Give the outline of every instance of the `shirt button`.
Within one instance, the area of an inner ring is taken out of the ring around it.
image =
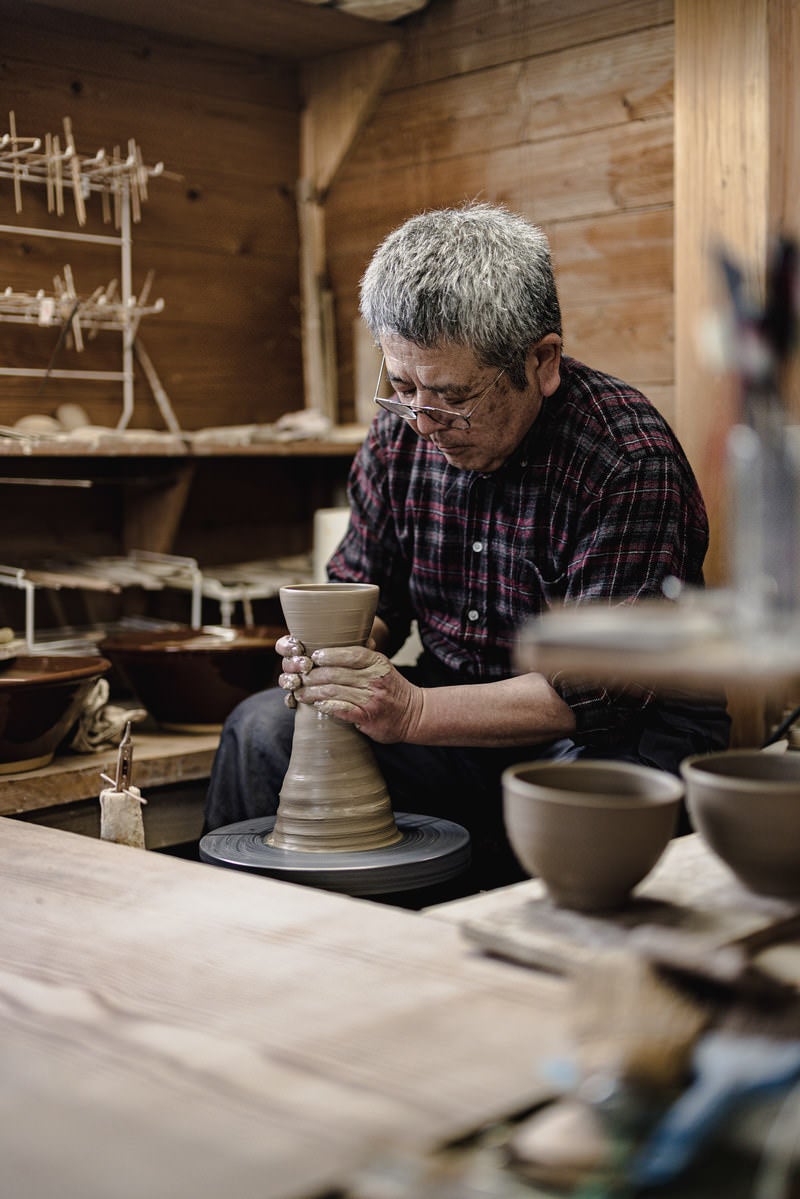
[[[484,547],[482,541],[477,540],[472,543],[472,548],[475,553],[480,553]]]
[[[478,610],[474,609],[470,609],[467,613],[468,620],[472,622],[476,622],[480,616]]]

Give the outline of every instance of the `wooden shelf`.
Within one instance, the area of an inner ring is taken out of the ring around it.
[[[23,442],[0,437],[0,458],[10,459],[53,458],[65,459],[82,458],[119,458],[162,457],[166,458],[199,459],[230,457],[274,458],[279,457],[353,457],[362,443],[358,440],[338,441],[304,440],[265,442],[247,445],[227,445],[222,442],[192,446],[178,436],[167,438],[155,436],[151,439],[104,438],[102,446],[89,442],[45,440],[39,442]]]
[[[98,799],[100,791],[105,785],[99,776],[104,773],[113,777],[117,758],[117,750],[111,750],[90,754],[62,754],[49,765],[36,770],[2,775],[0,779],[0,816],[19,816],[79,801]],[[218,734],[181,735],[166,733],[139,733],[134,728],[134,781],[147,799],[150,789],[200,780],[208,777],[219,738]]]
[[[147,801],[143,811],[146,845],[151,851],[197,842],[202,832],[206,787],[219,738],[218,734],[188,735],[134,732],[134,781]],[[100,773],[113,777],[116,765],[117,750],[93,754],[63,754],[48,766],[32,771],[0,776],[0,815],[97,839],[100,835],[100,792],[104,785]]]

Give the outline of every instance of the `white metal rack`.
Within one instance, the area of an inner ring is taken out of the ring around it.
[[[77,151],[69,118],[64,119],[64,147],[57,136],[46,135],[43,146],[41,138],[19,136],[13,112],[9,114],[9,131],[0,137],[0,178],[12,179],[17,214],[22,210],[22,185],[32,183],[46,186],[48,212],[63,216],[65,191],[71,193],[79,225],[86,222],[86,201],[91,193],[100,193],[104,221],[113,221],[118,233],[111,235],[72,232],[56,229],[0,224],[0,233],[57,239],[66,242],[105,245],[119,249],[120,258],[119,297],[116,280],[83,298],[77,295],[69,266],[64,269],[65,280],[55,279],[53,295],[17,293],[10,288],[0,293],[0,322],[61,326],[62,336],[71,336],[76,349],[82,349],[82,330],[116,329],[122,336],[122,359],[120,371],[80,370],[53,367],[31,368],[0,366],[1,376],[117,381],[122,383],[123,405],[117,428],[126,429],[134,410],[134,352],[137,330],[142,316],[161,311],[164,301],[148,302],[151,275],[137,298],[132,289],[132,223],[140,219],[142,202],[147,198],[148,179],[163,174],[163,163],[150,167],[143,164],[140,148],[131,140],[124,158],[117,146],[110,156],[102,148],[90,157],[82,157]],[[178,425],[163,394],[160,406],[170,428]]]
[[[172,589],[190,592],[190,622],[193,629],[202,626],[202,598],[216,601],[220,607],[220,625],[231,628],[236,603],[241,603],[244,624],[253,624],[252,601],[277,597],[281,585],[313,581],[310,555],[298,555],[290,558],[268,559],[226,566],[202,569],[195,558],[135,550],[126,556],[43,561],[33,566],[0,565],[0,585],[15,588],[25,593],[25,643],[29,652],[38,649],[35,627],[35,593],[41,589],[85,589],[118,594],[126,588],[137,587],[153,591]]]

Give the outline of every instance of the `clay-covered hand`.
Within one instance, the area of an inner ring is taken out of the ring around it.
[[[282,656],[282,664],[283,670],[278,679],[278,685],[287,692],[285,699],[286,707],[296,708],[296,699],[295,692],[303,685],[304,677],[312,668],[311,658],[306,655],[304,646],[295,636],[287,635],[278,639],[275,646],[276,652]]]
[[[422,711],[422,691],[398,672],[385,655],[367,647],[342,647],[316,650],[311,656],[312,670],[303,673],[303,686],[295,696],[301,703],[313,705],[317,710],[353,724],[375,741],[389,743],[412,740]]]

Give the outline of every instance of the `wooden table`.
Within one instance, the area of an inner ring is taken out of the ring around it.
[[[148,849],[155,849],[196,840],[201,834],[205,791],[219,738],[218,734],[177,734],[134,729],[134,781],[148,800],[143,812]],[[102,788],[101,773],[114,777],[117,749],[102,752],[82,754],[62,753],[49,765],[38,770],[0,775],[0,816],[10,816],[95,837],[99,837],[100,815],[98,797]]]
[[[563,1052],[566,1034],[563,981],[485,957],[467,943],[456,926],[429,916],[103,842],[0,817],[0,1004],[4,1029],[0,1042],[0,1193],[14,1199],[220,1199],[258,1199],[316,1195],[345,1182],[352,1172],[393,1146],[423,1152],[505,1115],[523,1110],[548,1092],[538,1068],[545,1057]]]

